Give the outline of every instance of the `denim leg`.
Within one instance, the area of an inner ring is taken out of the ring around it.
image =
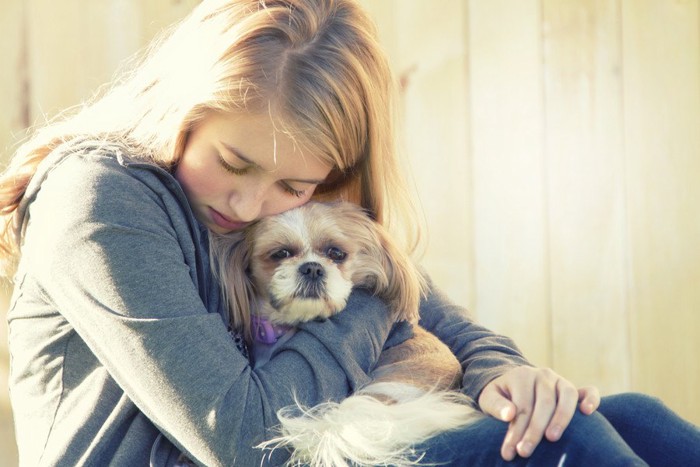
[[[662,403],[659,399],[636,393],[626,393],[603,398],[599,410],[634,451],[651,466],[673,467],[678,466],[700,466],[700,429],[681,418]]]
[[[560,440],[554,443],[543,440],[529,458],[516,457],[512,462],[506,462],[501,458],[500,450],[508,425],[493,418],[487,417],[462,429],[442,434],[430,440],[418,448],[418,452],[425,452],[425,456],[420,463],[428,464],[432,463],[448,466],[509,467],[513,466],[524,467],[592,466],[620,467],[643,466],[647,465],[629,447],[605,418],[596,412],[588,417],[577,412]]]

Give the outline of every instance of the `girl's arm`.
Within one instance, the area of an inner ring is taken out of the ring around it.
[[[448,345],[460,361],[464,372],[463,391],[476,401],[482,390],[489,382],[511,369],[519,366],[530,365],[512,340],[504,336],[498,335],[475,323],[468,316],[466,310],[450,302],[444,294],[433,284],[429,282],[429,291],[426,298],[421,303],[419,324],[437,336]]]

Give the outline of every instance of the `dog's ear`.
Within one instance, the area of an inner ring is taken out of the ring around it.
[[[376,292],[388,301],[392,312],[396,314],[397,320],[406,320],[413,323],[417,323],[419,319],[419,310],[421,298],[425,295],[426,284],[422,275],[408,254],[401,250],[382,226],[373,222],[380,245],[378,257],[382,263],[387,277],[386,287]]]
[[[364,230],[364,234],[359,235],[364,257],[361,261],[365,263],[358,269],[359,274],[365,276],[356,284],[369,289],[376,295],[388,302],[391,312],[395,314],[397,320],[406,320],[413,323],[418,322],[420,302],[425,293],[426,281],[409,255],[400,248],[383,227],[371,219],[362,211],[358,209],[353,213],[345,213],[346,218],[350,219],[354,227],[347,229],[348,232],[358,228]]]
[[[250,253],[249,242],[243,233],[230,234],[224,236],[211,233],[210,252],[212,268],[216,277],[221,285],[223,298],[228,308],[231,321],[231,327],[242,334],[247,341],[251,342],[251,313],[255,305],[255,290],[248,273],[250,265]]]

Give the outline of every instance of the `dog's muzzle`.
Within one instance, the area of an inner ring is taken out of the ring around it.
[[[305,298],[320,298],[322,295],[325,288],[326,273],[322,265],[316,262],[308,262],[303,264],[298,268],[299,278],[299,285],[296,294],[298,297]]]

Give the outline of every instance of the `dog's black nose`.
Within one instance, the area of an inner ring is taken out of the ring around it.
[[[316,262],[308,262],[303,264],[299,267],[299,271],[301,275],[310,280],[316,280],[321,278],[324,274],[323,266]]]

